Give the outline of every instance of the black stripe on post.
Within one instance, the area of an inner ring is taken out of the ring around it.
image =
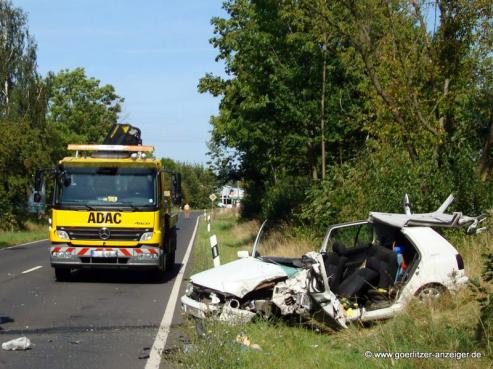
[[[214,259],[219,256],[218,246],[216,245],[212,247],[211,248],[212,254],[212,258]]]

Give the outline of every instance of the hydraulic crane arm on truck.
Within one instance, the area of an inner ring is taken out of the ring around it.
[[[180,173],[171,173],[170,180],[160,161],[152,157],[153,146],[142,146],[138,127],[119,124],[112,127],[102,145],[68,145],[68,150],[75,153],[71,156],[61,159],[54,171],[54,190],[51,208],[49,238],[51,242],[50,259],[57,280],[65,280],[69,278],[73,269],[92,268],[120,268],[152,271],[158,277],[174,266],[177,240],[177,214],[172,212],[172,204],[178,205],[181,201]],[[39,192],[43,186],[43,172],[37,172],[35,183],[35,201],[42,199]]]

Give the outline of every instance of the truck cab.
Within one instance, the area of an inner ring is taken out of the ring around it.
[[[150,146],[134,145],[69,145],[68,149],[76,154],[60,160],[54,172],[54,191],[52,200],[49,232],[51,265],[54,269],[57,281],[69,279],[73,269],[97,268],[119,268],[139,270],[149,270],[158,276],[174,266],[177,241],[177,214],[172,213],[172,203],[180,202],[180,179],[179,174],[166,175],[160,161],[150,155],[154,149]]]

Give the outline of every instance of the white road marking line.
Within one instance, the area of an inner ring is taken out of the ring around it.
[[[2,248],[0,248],[0,251],[14,248],[24,246],[31,245],[36,243],[45,242],[43,241],[48,241],[48,239],[43,239],[41,240],[33,241],[21,244],[11,246]]]
[[[34,267],[30,269],[24,271],[20,274],[25,274],[39,269],[43,267],[41,266],[37,266],[35,267]]]
[[[151,349],[149,358],[144,369],[158,369],[161,361],[161,355],[165,347],[169,333],[181,285],[185,271],[195,238],[200,216],[198,216],[195,227],[193,232],[187,249],[182,262],[182,267],[176,277],[170,297],[157,334],[155,340]]]

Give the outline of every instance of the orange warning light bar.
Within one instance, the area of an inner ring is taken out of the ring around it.
[[[154,146],[138,145],[100,145],[78,144],[69,144],[67,147],[68,150],[75,151],[118,151],[123,152],[121,151],[128,152],[154,152]]]

